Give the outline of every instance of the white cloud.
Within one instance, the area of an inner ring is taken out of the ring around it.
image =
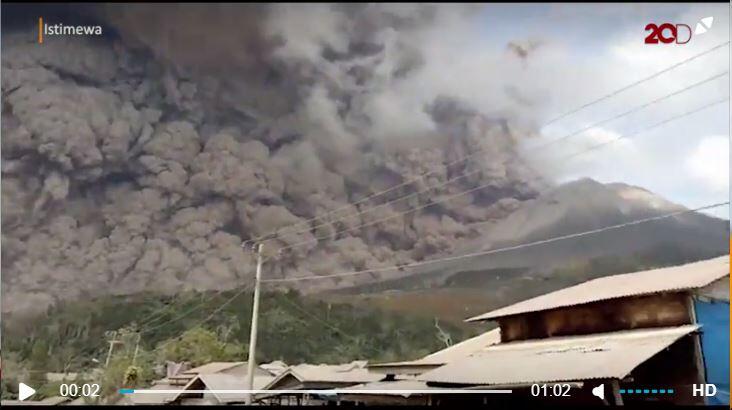
[[[728,196],[729,172],[729,103],[715,105],[687,116],[681,115],[726,97],[729,90],[729,74],[612,121],[602,121],[675,92],[709,77],[729,70],[729,48],[723,47],[653,79],[565,117],[541,129],[542,139],[525,143],[531,146],[559,138],[600,122],[599,126],[566,139],[547,150],[531,156],[547,178],[560,182],[588,176],[603,182],[621,181],[646,188],[668,199],[689,207],[697,207],[722,200]],[[558,24],[566,33],[553,31],[553,26],[545,28],[555,40],[535,62],[534,81],[527,81],[524,86],[545,86],[548,97],[541,108],[545,120],[579,106],[729,40],[729,5],[648,5],[639,15],[629,15],[627,7],[618,7],[617,12],[625,18],[610,25],[592,6],[581,10],[562,8],[566,15],[561,18],[568,24]],[[715,16],[714,29],[684,45],[645,45],[643,41],[645,23],[668,21],[694,25],[701,17]],[[630,136],[567,161],[557,160],[584,148],[616,138],[621,135]],[[577,36],[584,25],[595,26],[601,35]],[[682,117],[654,128],[649,127],[675,117]],[[725,208],[714,215],[726,217],[729,211]],[[586,25],[568,22],[570,18]]]
[[[719,193],[728,192],[729,188],[729,139],[725,136],[712,136],[703,138],[699,141],[698,145],[687,159],[685,163],[686,168],[691,175],[700,182],[706,184],[709,189]]]

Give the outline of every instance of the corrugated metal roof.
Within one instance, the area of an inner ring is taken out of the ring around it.
[[[209,390],[248,390],[246,378],[224,374],[200,374],[188,383],[189,384],[176,395],[173,400],[184,399],[186,395],[186,390],[198,390],[202,389]],[[222,403],[240,403],[246,400],[247,393],[218,393],[211,393]],[[269,376],[255,375],[253,382],[253,389],[257,390],[262,389],[274,379],[274,376]]]
[[[295,378],[302,383],[330,383],[335,385],[350,384],[356,384],[377,381],[383,379],[385,375],[369,371],[366,367],[366,361],[355,361],[347,364],[333,365],[322,365],[301,364],[289,367],[287,371],[279,375],[263,389],[272,390],[277,389],[280,382],[290,376]]]
[[[638,366],[680,338],[696,330],[698,325],[686,325],[678,327],[622,331],[618,332],[579,336],[559,337],[534,341],[514,342],[494,345],[463,359],[455,361],[421,375],[416,378],[429,383],[438,383],[468,385],[493,385],[524,384],[563,381],[578,381],[599,378],[623,378]]]
[[[237,376],[233,376],[224,374],[206,374],[198,376],[205,384],[208,389],[224,390],[247,389],[246,384],[246,378],[242,378]],[[274,376],[269,376],[255,375],[253,379],[253,389],[257,390],[261,389],[274,379]]]
[[[287,364],[282,361],[272,361],[272,362],[259,365],[259,367],[267,371],[273,375],[278,375],[286,371],[288,367]]]
[[[454,360],[465,357],[476,352],[484,348],[501,342],[500,329],[497,328],[472,338],[471,338],[439,351],[426,356],[421,360],[437,363],[448,363]]]
[[[398,392],[400,391],[409,390],[420,390],[437,389],[426,385],[425,381],[421,381],[412,379],[399,379],[392,381],[382,381],[366,383],[345,388],[342,390],[352,390],[356,391],[365,390],[381,390],[378,395],[396,395],[406,397],[410,397],[409,393]],[[392,393],[388,392],[388,390],[396,390]]]
[[[316,365],[302,364],[290,368],[293,375],[303,382],[316,382],[361,383],[371,381],[375,381],[383,378],[383,375],[373,373],[363,367],[348,365]]]
[[[154,394],[134,394],[124,395],[125,400],[134,405],[147,405],[164,404],[173,400],[177,395],[177,393],[158,393]],[[169,385],[170,384],[159,383],[147,388],[151,390],[172,390],[181,389],[181,386]]]
[[[428,355],[416,360],[375,364],[370,364],[369,367],[374,368],[409,367],[414,366],[432,366],[441,365],[459,359],[463,358],[493,344],[501,343],[500,330],[501,329],[497,328],[482,334],[465,340],[454,345]]]
[[[728,302],[730,301],[730,277],[725,277],[715,281],[704,287],[694,290],[695,295],[705,300]]]
[[[729,274],[729,255],[716,258],[677,266],[610,276],[596,279],[530,299],[493,311],[467,319],[468,322],[494,319],[507,316],[577,305],[623,297],[699,288],[708,284]]]
[[[181,374],[189,375],[202,374],[209,374],[216,373],[235,367],[241,366],[247,364],[247,362],[212,362],[185,371]]]

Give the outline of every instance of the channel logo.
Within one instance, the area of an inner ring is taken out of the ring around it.
[[[687,44],[691,39],[693,35],[700,35],[706,33],[712,26],[714,18],[710,16],[701,19],[697,24],[693,33],[690,25],[684,24],[662,23],[664,24],[648,23],[645,27],[645,31],[649,32],[645,38],[645,44]]]
[[[694,33],[696,35],[704,34],[705,33],[710,29],[711,29],[713,24],[714,19],[711,15],[710,17],[702,18],[697,24]]]

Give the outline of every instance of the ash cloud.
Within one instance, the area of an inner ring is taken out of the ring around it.
[[[441,67],[440,76],[451,76],[449,62],[435,58],[439,49],[459,44],[461,30],[449,31],[474,15],[476,6],[400,5],[113,5],[85,10],[114,34],[101,38],[50,38],[40,47],[20,27],[5,28],[2,34],[2,193],[3,311],[23,311],[41,308],[54,300],[109,293],[130,293],[152,289],[170,294],[185,289],[228,289],[252,281],[253,255],[240,247],[241,242],[293,224],[312,230],[294,229],[265,245],[272,256],[279,247],[307,243],[282,253],[266,268],[268,276],[313,275],[397,265],[451,253],[457,243],[477,234],[471,223],[503,218],[522,201],[536,196],[536,174],[515,151],[519,139],[531,132],[526,112],[504,103],[513,97],[499,90],[518,86],[497,75],[492,104],[476,106],[468,96],[446,91],[434,68]],[[447,186],[361,214],[370,207],[438,184],[471,170],[471,175]],[[431,170],[434,174],[382,197],[356,206],[348,204]],[[370,276],[299,283],[304,288],[343,286],[386,277]],[[487,183],[489,187],[400,217],[403,212]],[[452,161],[480,149],[471,161],[447,167]],[[341,207],[338,213],[308,223],[312,218]]]

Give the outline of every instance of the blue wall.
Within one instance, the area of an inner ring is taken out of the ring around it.
[[[721,404],[728,405],[730,401],[729,391],[730,387],[730,352],[729,319],[730,306],[728,302],[706,302],[695,299],[695,309],[698,323],[702,325],[702,335],[701,339],[706,373],[707,383],[715,384],[717,388],[717,396],[708,398],[707,404]]]

